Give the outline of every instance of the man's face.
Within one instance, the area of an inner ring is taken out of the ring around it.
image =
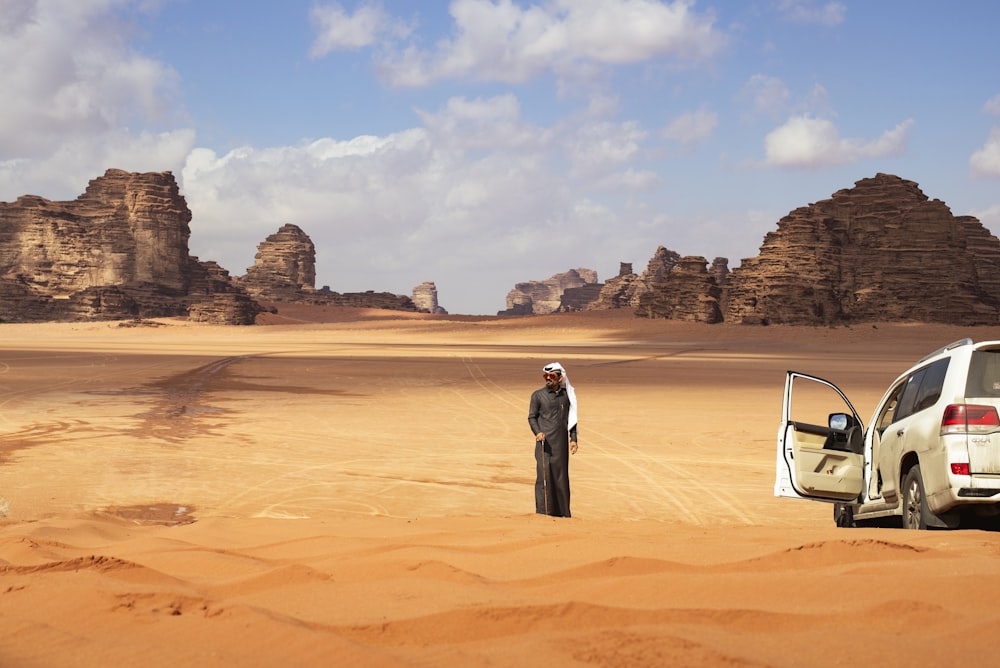
[[[544,372],[543,376],[546,386],[549,390],[554,390],[560,388],[562,376],[560,372]]]

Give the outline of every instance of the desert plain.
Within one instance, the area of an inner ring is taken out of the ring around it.
[[[794,368],[838,383],[866,420],[889,382],[922,355],[958,338],[998,339],[1000,328],[876,322],[834,327],[703,325],[635,318],[629,312],[594,312],[503,319],[354,309],[284,307],[253,327],[222,327],[178,321],[0,324],[0,666],[679,666],[1000,665],[1000,533],[979,529],[916,532],[889,528],[836,528],[830,505],[773,498],[775,448],[785,371]],[[556,360],[565,366],[580,400],[580,451],[571,458],[572,519],[534,515],[532,435],[526,421],[529,393],[542,385],[541,367]]]

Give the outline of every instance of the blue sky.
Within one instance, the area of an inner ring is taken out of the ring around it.
[[[1000,232],[1000,3],[985,0],[944,3],[927,0],[755,0],[740,1],[592,0],[313,1],[183,0],[0,0],[0,202],[30,193],[54,200],[73,199],[108,168],[173,172],[192,211],[190,252],[242,276],[252,264],[258,244],[285,223],[299,224],[317,246],[317,284],[341,292],[372,290],[406,294],[423,281],[436,282],[440,304],[452,313],[496,313],[514,284],[585,266],[610,279],[624,260],[640,273],[660,244],[683,255],[726,256],[732,269],[757,253],[764,236],[786,214],[882,171],[916,181],[928,197],[945,201],[956,215],[975,215],[994,233]]]

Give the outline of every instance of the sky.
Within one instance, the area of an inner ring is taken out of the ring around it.
[[[453,314],[494,314],[515,285],[584,266],[607,281],[628,261],[639,274],[661,245],[684,256],[727,257],[730,269],[758,253],[764,237],[787,214],[881,172],[916,181],[928,198],[944,200],[955,215],[974,215],[996,235],[1000,228],[1000,3],[990,0],[944,3],[937,0],[424,0],[0,0],[0,202],[31,193],[56,201],[73,200],[109,168],[173,173],[192,213],[190,253],[240,276],[253,264],[258,245],[287,222],[300,226],[316,245],[316,285],[340,292],[374,291],[406,295],[425,280],[435,282],[440,305]]]

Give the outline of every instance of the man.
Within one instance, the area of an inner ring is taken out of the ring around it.
[[[536,513],[562,517],[570,517],[570,488],[568,466],[569,455],[577,452],[577,403],[574,389],[570,383],[564,368],[559,363],[552,363],[543,368],[544,387],[533,392],[530,400],[528,421],[535,438],[536,479],[535,488]]]

